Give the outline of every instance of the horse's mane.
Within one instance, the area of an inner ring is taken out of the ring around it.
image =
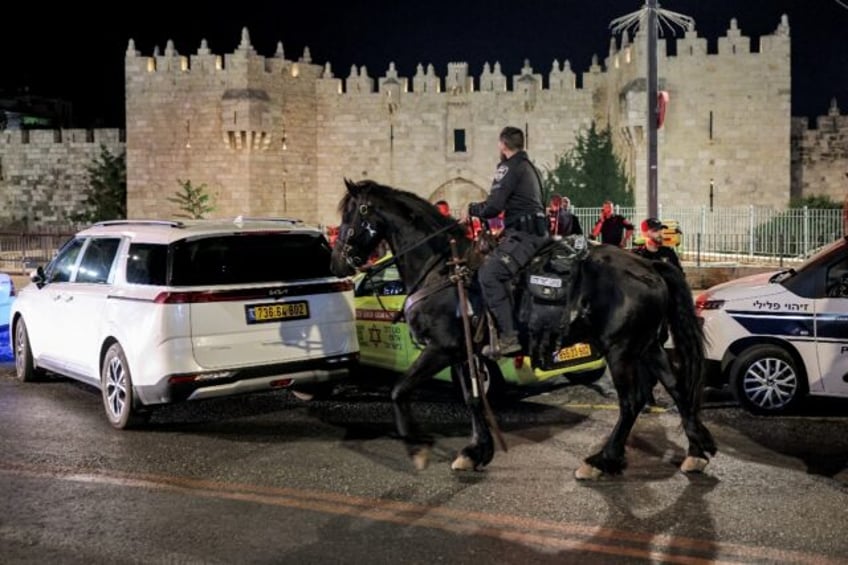
[[[339,205],[339,213],[343,215],[347,211],[354,205],[354,201],[366,196],[382,211],[394,210],[400,216],[402,220],[426,232],[432,232],[457,222],[455,218],[443,216],[432,203],[411,192],[379,184],[372,180],[363,180],[355,183],[348,181],[348,187],[353,189],[346,192]],[[452,235],[461,236],[465,232],[458,224],[455,228],[449,231]]]

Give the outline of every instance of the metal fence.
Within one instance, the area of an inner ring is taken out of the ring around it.
[[[725,263],[770,265],[782,266],[798,264],[823,246],[845,235],[841,210],[798,208],[782,210],[751,206],[736,208],[685,208],[659,207],[660,220],[670,224],[676,223],[682,233],[677,251],[683,260],[698,264]],[[39,265],[47,263],[66,240],[73,236],[74,230],[66,228],[53,231],[0,232],[0,271],[11,273],[24,273]],[[600,208],[574,208],[573,212],[579,217],[584,233],[589,234],[600,214]],[[646,216],[645,207],[617,207],[616,212],[631,220],[636,229],[634,236],[639,236],[639,225]]]
[[[69,238],[73,237],[73,233],[68,233],[63,230],[57,231],[21,232],[0,232],[0,271],[13,274],[23,274],[40,265],[45,265],[55,255],[58,250]]]
[[[733,208],[684,208],[659,206],[659,218],[668,225],[676,224],[681,232],[677,253],[685,260],[699,264],[721,262],[746,264],[779,265],[800,263],[823,246],[844,236],[842,210],[798,208],[780,210],[752,206]],[[574,208],[585,233],[589,234],[600,214],[600,208]],[[641,207],[630,208],[618,207],[616,212],[631,220],[635,228],[634,237],[638,236],[640,223],[646,216],[646,209]]]

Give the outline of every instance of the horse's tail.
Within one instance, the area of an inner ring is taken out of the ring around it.
[[[702,327],[697,317],[690,288],[680,270],[671,264],[654,260],[653,265],[664,280],[669,292],[669,300],[667,316],[676,354],[676,358],[679,368],[677,377],[682,380],[688,393],[691,409],[696,412],[700,408],[704,385],[703,367],[705,356],[704,336]]]

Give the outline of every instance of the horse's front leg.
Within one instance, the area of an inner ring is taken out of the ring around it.
[[[427,467],[433,442],[432,438],[421,434],[412,417],[409,400],[411,393],[425,380],[431,377],[450,364],[450,358],[441,350],[432,345],[428,345],[395,385],[391,393],[397,431],[400,437],[404,442],[409,456],[412,460],[416,469],[421,470]]]
[[[480,470],[494,458],[494,444],[492,435],[485,418],[482,397],[484,391],[478,389],[475,395],[468,363],[454,365],[454,383],[461,386],[464,402],[471,412],[472,420],[472,435],[471,442],[463,448],[452,463],[451,468],[458,471]],[[478,369],[482,371],[488,370],[482,363]]]

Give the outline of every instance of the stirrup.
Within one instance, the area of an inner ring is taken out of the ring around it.
[[[521,345],[518,340],[517,335],[503,342],[500,338],[493,335],[490,343],[484,346],[482,350],[483,355],[492,359],[496,360],[506,355],[510,355],[521,352]]]

